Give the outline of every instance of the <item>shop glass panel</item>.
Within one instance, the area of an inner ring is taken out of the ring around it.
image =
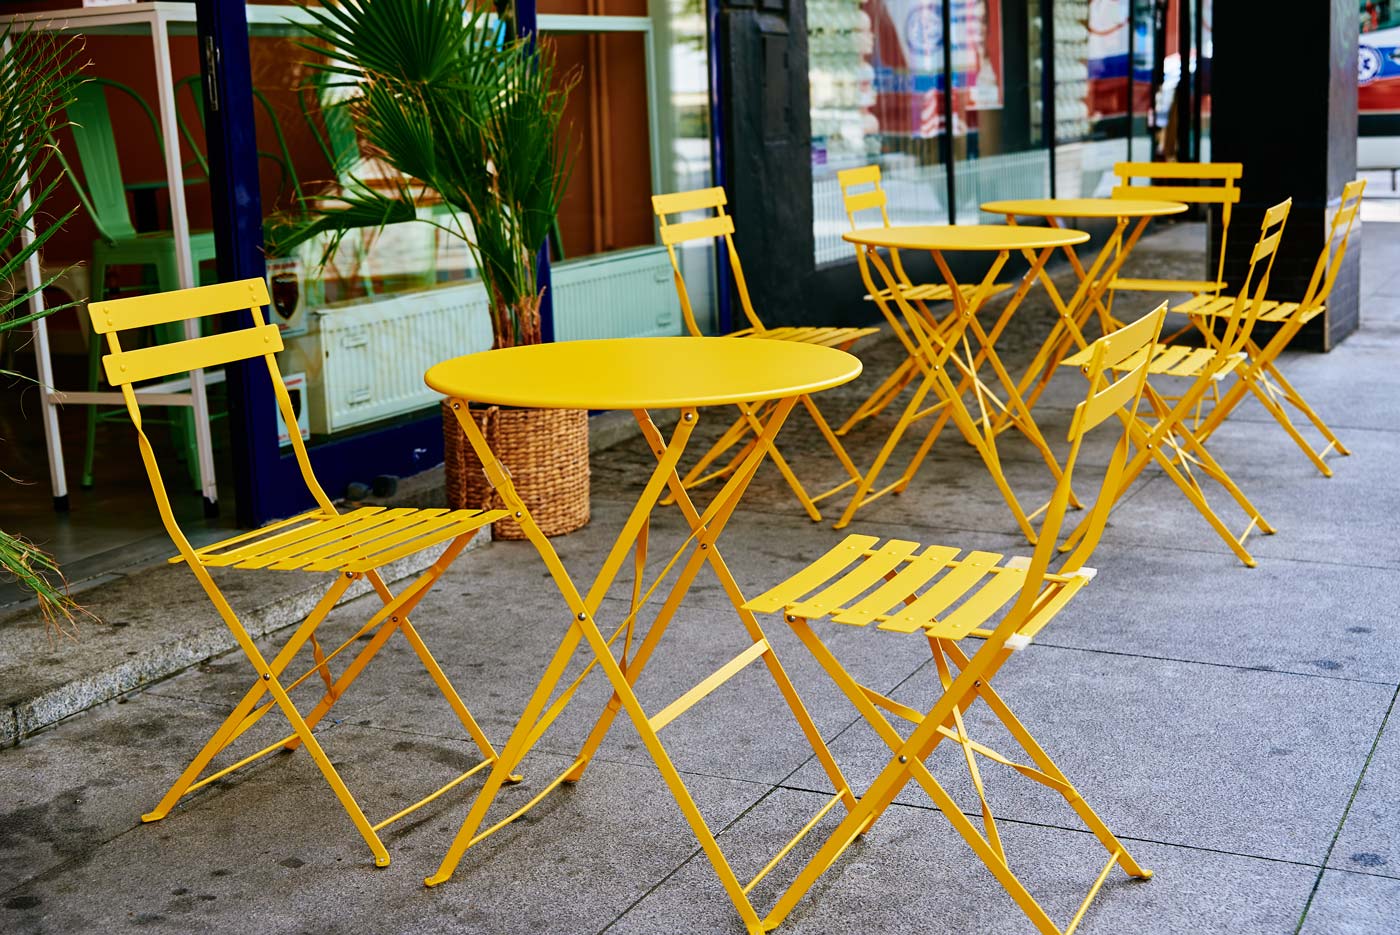
[[[1041,2],[1032,0],[950,0],[953,70],[952,121],[956,215],[959,224],[1003,219],[982,216],[979,205],[990,200],[1049,197],[1050,158],[1043,139],[1040,115],[1042,74],[1041,32]]]
[[[836,175],[839,170],[874,163],[881,165],[884,186],[889,195],[891,221],[896,224],[945,223],[949,219],[943,133],[943,63],[941,6],[920,0],[808,0],[811,104],[814,229],[818,264],[849,260],[853,249],[839,238],[849,228]]]

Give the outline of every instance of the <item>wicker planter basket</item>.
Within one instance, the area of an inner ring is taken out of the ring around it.
[[[514,486],[546,536],[567,534],[587,524],[590,514],[590,488],[588,418],[586,410],[522,409],[490,407],[470,411],[491,449],[510,473]],[[442,407],[445,450],[445,481],[448,506],[452,509],[489,509],[503,506],[500,498],[490,486],[474,450],[466,438],[451,407],[445,400]],[[514,518],[494,522],[492,536],[502,539],[525,539],[525,534]]]

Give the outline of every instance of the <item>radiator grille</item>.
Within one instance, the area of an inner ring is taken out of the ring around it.
[[[664,247],[645,247],[560,263],[552,269],[555,340],[561,341],[599,338],[669,336],[681,334],[681,316],[670,263]]]

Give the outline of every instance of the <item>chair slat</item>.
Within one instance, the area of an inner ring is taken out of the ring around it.
[[[1024,588],[1026,580],[1025,568],[1002,568],[979,590],[953,611],[940,620],[936,626],[928,629],[929,635],[956,640],[960,639],[989,619]]]
[[[1240,189],[1232,187],[1210,186],[1197,186],[1122,185],[1114,187],[1111,193],[1113,198],[1122,199],[1172,201],[1185,203],[1234,204],[1240,201]]]
[[[205,286],[185,290],[90,303],[88,309],[95,332],[100,334],[197,318],[266,306],[270,301],[265,281],[259,277],[239,281]]]
[[[281,351],[283,347],[280,331],[276,325],[266,325],[226,333],[108,354],[103,360],[108,381],[111,386],[121,386],[188,371],[207,368]]]
[[[1184,358],[1191,353],[1192,349],[1184,346],[1171,346],[1158,344],[1154,349],[1155,353],[1150,364],[1150,372],[1154,374],[1168,373]],[[1120,368],[1127,369],[1126,364],[1120,364]]]
[[[837,174],[838,184],[844,189],[852,186],[864,184],[879,184],[881,177],[881,171],[878,165],[872,164],[859,167],[841,170]]]
[[[879,625],[882,630],[910,633],[930,625],[941,612],[954,603],[982,580],[1002,558],[1000,553],[972,552],[908,606]]]
[[[1167,375],[1187,377],[1196,376],[1217,357],[1217,352],[1211,348],[1194,348],[1174,365],[1162,371],[1156,371]]]
[[[1211,281],[1185,280],[1162,280],[1116,277],[1110,283],[1110,289],[1125,291],[1154,291],[1178,293],[1183,292],[1199,293],[1216,291],[1222,284]]]
[[[855,598],[880,581],[920,547],[916,541],[890,540],[881,545],[875,552],[832,584],[809,598],[789,607],[789,614],[806,619],[813,619],[822,617]]]
[[[847,567],[861,558],[864,552],[879,542],[878,537],[865,535],[849,535],[840,543],[796,574],[760,595],[749,600],[744,606],[747,610],[762,613],[770,613],[784,609],[840,573]]]
[[[201,552],[198,556],[203,564],[213,567],[220,567],[232,565],[244,559],[255,557],[275,549],[294,543],[319,532],[347,525],[367,515],[376,514],[383,511],[383,507],[366,507],[351,512],[323,518],[315,514],[307,516],[312,521],[305,525],[282,531],[263,539],[241,545],[237,548],[215,554]],[[242,537],[215,544],[210,549],[217,549],[235,542]]]
[[[721,206],[727,203],[726,191],[720,186],[705,189],[654,195],[652,197],[654,212],[659,215],[679,214],[691,211]]]
[[[1038,634],[1089,581],[1089,576],[1077,576],[1066,582],[1055,583],[1050,586],[1055,589],[1043,593],[1039,602],[1022,626],[1017,631],[1019,635],[1031,638]]]
[[[733,218],[727,214],[697,220],[667,225],[660,229],[663,244],[668,246],[695,240],[709,239],[734,233]]]
[[[832,618],[834,622],[860,626],[867,625],[904,601],[913,597],[921,587],[931,580],[959,554],[960,548],[944,546],[930,546],[906,564],[891,580],[851,607],[838,613]]]
[[[1183,162],[1120,162],[1114,164],[1113,173],[1120,177],[1127,176],[1137,178],[1182,178],[1214,180],[1237,179],[1242,177],[1243,163],[1231,162],[1193,163]]]
[[[845,209],[849,214],[885,206],[887,202],[886,194],[883,189],[878,188],[872,191],[851,194],[847,193],[844,198]]]

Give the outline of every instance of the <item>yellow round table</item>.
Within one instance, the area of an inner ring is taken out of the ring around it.
[[[1042,276],[1045,287],[1061,317],[1017,385],[1032,406],[1043,391],[1060,360],[1074,349],[1087,346],[1082,332],[1091,315],[1097,312],[1103,332],[1114,330],[1122,324],[1111,315],[1111,299],[1106,305],[1103,300],[1105,293],[1120,285],[1128,284],[1117,276],[1149,223],[1154,218],[1182,214],[1189,206],[1181,202],[1143,199],[1095,198],[1042,198],[991,201],[980,206],[985,213],[1005,215],[1013,225],[1017,217],[1041,217],[1053,228],[1062,228],[1066,218],[1113,219],[1117,224],[1087,271],[1071,245],[1063,249],[1080,282],[1067,304],[1047,274]],[[1134,221],[1132,231],[1125,236],[1128,226]]]
[[[868,293],[879,306],[922,375],[922,382],[904,409],[836,527],[847,526],[856,511],[888,493],[904,491],[949,419],[984,461],[1025,537],[1033,543],[1036,533],[1003,472],[996,446],[997,434],[1005,424],[1015,426],[1034,444],[1058,482],[1060,467],[994,346],[1055,249],[1070,249],[1089,240],[1088,233],[1063,228],[989,224],[894,226],[860,229],[843,234],[843,239],[857,246],[858,265]],[[927,314],[914,306],[899,287],[898,277],[880,251],[928,251],[950,290],[953,310],[939,322],[931,324]],[[977,314],[996,290],[996,279],[1014,252],[1025,257],[1030,267],[990,331],[982,326]],[[897,480],[877,490],[876,482],[897,445],[914,423],[933,417],[932,426]],[[943,255],[949,253],[994,253],[990,267],[975,290],[963,290]],[[992,367],[1001,391],[981,380],[977,374],[985,363]],[[974,416],[963,397],[970,391],[978,414]],[[974,356],[968,334],[979,344]],[[938,401],[925,405],[930,394]]]
[[[737,674],[761,660],[837,793],[829,806],[855,807],[855,797],[796,692],[721,555],[717,541],[766,454],[779,458],[772,441],[796,403],[810,394],[848,382],[861,373],[861,363],[849,353],[823,346],[761,339],[675,337],[580,341],[494,350],[455,358],[432,367],[424,377],[429,386],[446,395],[488,478],[541,557],[564,601],[556,618],[522,619],[523,626],[547,627],[563,636],[529,701],[429,885],[446,882],[470,847],[531,809],[561,783],[579,781],[620,712],[630,719],[749,932],[763,930],[759,916],[657,734],[661,729]],[[632,410],[657,464],[586,594],[578,589],[548,538],[544,537],[467,409],[468,402],[510,406]],[[645,711],[633,688],[702,567],[708,565],[738,614],[740,627],[719,628],[705,638],[707,647],[721,647],[725,633],[740,636],[734,657],[698,684],[661,692],[677,699],[659,710]],[[575,758],[555,777],[531,775],[537,794],[512,814],[487,824],[488,811],[525,756],[570,703],[582,678],[597,667],[614,693]],[[698,407],[733,403],[744,409],[756,435],[721,489],[703,511],[694,505],[676,467],[699,419]],[[664,489],[668,489],[690,533],[670,561],[647,561],[649,520]],[[630,564],[636,577],[626,615],[611,601],[615,617],[606,636],[596,617],[624,566]],[[677,408],[682,413],[668,441],[646,413],[650,408]],[[664,598],[652,624],[642,627],[637,619],[659,587]],[[575,677],[569,663],[585,642],[583,674]],[[508,608],[512,595],[499,596]]]
[[[700,337],[666,337],[575,341],[498,349],[455,358],[435,365],[424,374],[426,383],[439,393],[477,403],[534,408],[565,408],[603,410],[668,409],[721,405],[802,396],[849,382],[861,373],[861,362],[849,353],[819,345],[754,338],[735,340]]]

